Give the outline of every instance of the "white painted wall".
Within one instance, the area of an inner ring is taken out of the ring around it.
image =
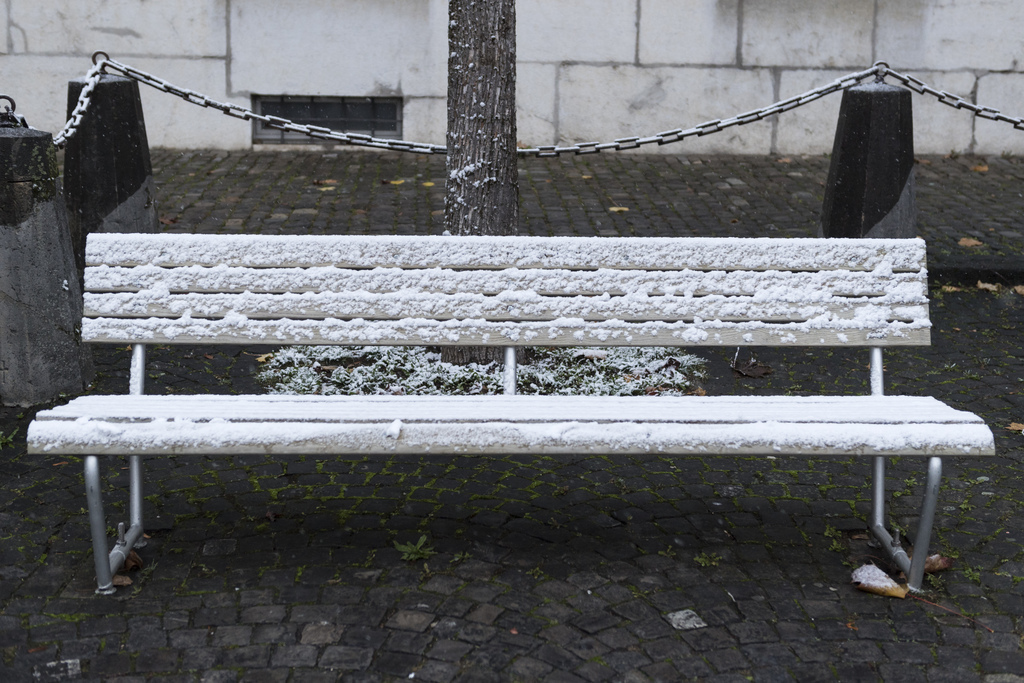
[[[519,136],[525,145],[564,144],[650,134],[737,114],[805,91],[881,59],[938,87],[1017,116],[1024,116],[1024,2],[1015,0],[517,0]],[[94,49],[216,99],[248,105],[252,94],[400,96],[404,99],[404,138],[433,143],[444,143],[447,46],[447,0],[67,0],[0,0],[0,92],[12,95],[32,126],[58,131],[66,114],[66,82],[87,72]],[[830,151],[841,96],[836,95],[764,122],[697,139],[642,151],[665,153],[820,153]],[[243,149],[252,146],[249,125],[143,87],[143,98],[150,144],[163,147]],[[969,116],[926,97],[915,96],[915,142],[918,152],[1024,153],[1024,131]]]

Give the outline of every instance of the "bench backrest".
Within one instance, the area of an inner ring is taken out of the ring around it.
[[[87,240],[83,340],[118,343],[213,343],[554,346],[841,345],[876,346],[929,344],[925,243],[921,240],[718,238],[647,238],[169,235],[93,234]]]

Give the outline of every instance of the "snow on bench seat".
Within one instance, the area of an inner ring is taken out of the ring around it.
[[[35,450],[55,450],[63,454],[201,454],[213,452],[237,454],[291,453],[361,455],[397,453],[433,455],[530,453],[552,455],[600,453],[844,455],[992,455],[992,433],[976,415],[952,409],[933,398],[896,396],[809,397],[394,396],[267,396],[89,396],[38,414],[29,431],[28,443]]]

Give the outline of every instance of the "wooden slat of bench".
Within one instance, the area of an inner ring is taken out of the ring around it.
[[[181,235],[96,234],[90,235],[86,251],[86,265],[134,266],[148,264],[164,267],[196,265],[264,267],[323,266],[354,268],[396,267],[411,268],[445,267],[482,269],[520,267],[560,268],[589,270],[597,268],[683,270],[815,270],[830,269],[873,270],[881,265],[896,272],[921,270],[926,258],[924,240],[841,240],[757,238],[718,238],[448,237]]]
[[[994,453],[991,432],[977,416],[948,408],[936,399],[916,397],[567,397],[522,396],[416,397],[148,396],[142,397],[91,396],[74,400],[66,406],[39,413],[27,434],[30,451],[60,454],[199,454],[208,452],[344,454],[403,453],[425,454],[492,453],[576,454],[581,453],[751,454],[852,455],[984,455]]]
[[[570,271],[562,269],[511,269],[482,271],[456,271],[445,269],[406,270],[395,268],[356,270],[331,267],[293,268],[266,268],[185,266],[173,268],[144,265],[135,267],[92,266],[85,270],[85,290],[95,292],[128,292],[161,287],[173,292],[262,293],[346,292],[350,291],[387,292],[407,290],[418,292],[496,294],[511,290],[527,290],[543,295],[620,295],[630,292],[646,292],[652,295],[672,294],[702,296],[709,294],[752,295],[783,286],[805,296],[826,292],[836,296],[877,296],[898,291],[919,297],[917,303],[927,301],[927,273],[877,273],[866,271],[793,272],[789,271],[624,271],[620,270]]]
[[[850,320],[858,317],[871,316],[907,322],[928,319],[927,305],[908,305],[902,301],[906,297],[851,298],[835,297],[817,301],[800,302],[803,291],[772,291],[772,297],[680,297],[676,296],[574,297],[540,296],[533,292],[509,292],[496,296],[469,294],[444,295],[428,293],[396,292],[382,294],[363,292],[336,292],[293,294],[155,294],[151,291],[136,293],[86,294],[84,300],[86,317],[178,317],[188,312],[193,318],[220,318],[233,312],[255,319],[323,319],[327,318],[389,320],[409,318],[427,318],[435,320],[480,319],[505,321],[528,320],[536,321],[575,318],[587,320],[692,320],[696,317],[713,320],[740,321],[797,322],[826,317]]]
[[[810,321],[803,323],[654,322],[632,323],[617,321],[588,322],[570,319],[547,322],[491,322],[480,320],[445,320],[407,319],[395,321],[335,320],[255,320],[234,314],[218,320],[150,318],[133,319],[89,318],[82,320],[82,341],[105,343],[236,344],[245,343],[367,345],[612,346],[777,346],[781,345],[830,346],[917,346],[930,344],[930,322],[906,323],[881,319]]]

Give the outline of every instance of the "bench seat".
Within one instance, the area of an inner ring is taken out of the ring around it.
[[[528,454],[565,455],[588,453],[731,454],[937,456],[993,454],[992,432],[977,415],[953,409],[931,397],[883,396],[794,397],[790,396],[650,397],[562,396],[294,396],[283,395],[179,396],[89,396],[38,414],[27,435],[31,447],[68,454],[264,454],[369,455],[395,453],[432,455],[467,454]]]

